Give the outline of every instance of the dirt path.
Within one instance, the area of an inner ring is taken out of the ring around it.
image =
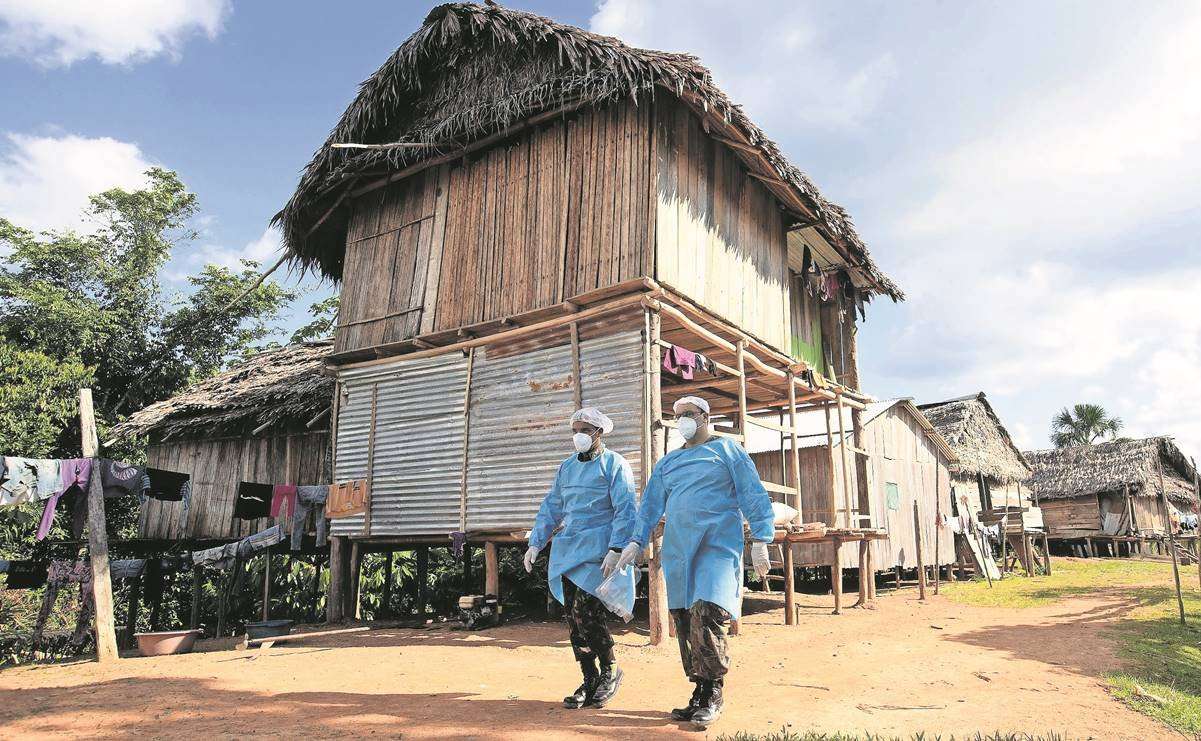
[[[682,676],[674,643],[649,648],[641,624],[619,636],[619,659],[628,679],[612,706],[602,710],[565,711],[559,699],[578,683],[563,627],[556,623],[523,623],[477,633],[443,630],[382,629],[254,652],[219,650],[232,642],[208,642],[205,652],[184,656],[125,660],[105,668],[92,663],[22,667],[0,672],[0,738],[64,735],[205,739],[294,734],[310,737],[373,735],[410,738],[486,737],[519,739],[568,737],[643,738],[653,735],[703,736],[670,721],[665,711],[684,701],[691,689]],[[994,730],[1065,733],[1069,738],[1157,738],[1171,735],[1163,727],[1110,699],[1100,683],[1099,674],[1117,664],[1098,631],[1132,607],[1119,596],[1079,599],[1053,607],[1021,610],[965,607],[937,597],[922,605],[912,590],[882,595],[877,608],[830,616],[826,600],[806,598],[799,627],[777,625],[783,614],[774,598],[752,599],[744,635],[730,639],[733,659],[726,714],[707,736],[744,730],[768,733],[787,725],[796,730],[961,733]]]

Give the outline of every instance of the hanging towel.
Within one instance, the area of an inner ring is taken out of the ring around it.
[[[366,480],[355,480],[347,482],[331,485],[326,506],[326,517],[331,519],[351,516],[365,513],[368,487]]]
[[[36,496],[37,482],[37,473],[30,459],[20,457],[6,456],[5,461],[5,478],[0,484],[0,505],[11,506],[34,500]]]
[[[272,517],[280,517],[282,512],[286,511],[287,515],[293,515],[297,510],[297,486],[288,484],[275,484],[273,488],[269,514]]]
[[[663,354],[663,368],[669,372],[685,380],[692,380],[696,363],[696,354],[678,346],[672,346]]]
[[[239,519],[250,520],[266,517],[270,514],[270,506],[274,489],[273,485],[248,482],[241,482],[238,487],[234,511],[234,516]]]

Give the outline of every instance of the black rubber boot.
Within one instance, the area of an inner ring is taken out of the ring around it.
[[[571,709],[581,708],[591,700],[599,679],[599,675],[594,661],[590,660],[586,661],[581,660],[580,664],[583,675],[583,683],[570,695],[563,699],[564,707]]]
[[[620,667],[610,665],[602,668],[593,690],[592,695],[586,705],[592,707],[604,707],[616,693],[620,686],[624,676]]]
[[[720,682],[706,681],[704,685],[704,690],[700,701],[700,705],[691,717],[691,724],[700,729],[705,729],[720,718],[723,707],[722,686]]]
[[[702,681],[698,680],[694,680],[694,690],[688,703],[684,708],[676,708],[671,711],[671,717],[676,720],[683,721],[689,721],[699,707],[703,688]]]

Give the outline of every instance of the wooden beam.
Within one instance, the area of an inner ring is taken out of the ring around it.
[[[799,444],[796,432],[797,421],[795,375],[791,368],[788,372],[788,400],[789,426],[793,433],[789,435],[791,443],[790,449],[792,469],[791,484],[796,492],[792,505],[797,511],[797,515],[793,519],[794,524],[801,524],[803,520],[803,499],[801,494]]]
[[[499,563],[498,546],[496,542],[490,540],[485,542],[485,593],[491,595],[495,595],[499,596],[500,587],[499,576]]]
[[[463,410],[463,453],[461,461],[460,488],[459,532],[466,532],[467,506],[467,491],[469,450],[470,414],[470,405],[475,348],[471,348],[468,352]]]
[[[855,523],[851,515],[857,511],[852,498],[850,482],[850,471],[846,440],[846,433],[843,423],[844,415],[843,394],[837,393],[837,407],[839,420],[840,442],[840,450],[843,469],[843,485],[845,506],[848,515],[847,522],[848,529],[854,527]]]
[[[843,593],[842,582],[842,569],[840,555],[842,543],[841,538],[835,537],[832,541],[832,549],[833,553],[832,560],[829,567],[832,592],[834,601],[834,607],[833,614],[837,615],[841,613],[842,597]]]
[[[580,368],[580,352],[579,323],[574,321],[569,324],[570,330],[572,369],[572,376],[573,396],[575,407],[577,410],[583,407],[582,395],[582,386]]]
[[[95,637],[98,661],[104,664],[120,658],[116,638],[112,590],[110,574],[104,501],[98,454],[99,445],[91,388],[84,388],[79,391],[79,401],[82,457],[92,459],[87,494],[87,530],[88,548],[92,579],[92,589],[95,613]]]
[[[1164,480],[1162,462],[1162,455],[1157,445],[1156,452],[1160,499],[1162,504],[1165,520],[1165,526],[1173,570],[1174,584],[1178,605],[1180,625],[1184,626],[1186,624],[1178,562],[1175,545],[1175,537],[1171,522],[1170,511]]]
[[[918,575],[919,593],[919,600],[923,602],[926,598],[926,589],[927,587],[922,548],[922,540],[920,516],[919,504],[915,497],[913,508],[913,517],[915,533],[915,546]]]
[[[662,417],[661,376],[662,347],[660,339],[661,321],[657,312],[647,308],[644,312],[644,393],[647,399],[644,411],[644,432],[648,454],[644,457],[641,477],[644,487],[654,466],[664,453],[666,446],[666,435]],[[648,586],[649,642],[653,645],[658,645],[671,634],[673,625],[668,612],[665,576],[662,559],[662,537],[656,526],[648,544]]]

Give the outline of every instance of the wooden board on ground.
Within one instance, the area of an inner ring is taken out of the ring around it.
[[[245,637],[236,647],[243,650],[252,647],[269,648],[276,643],[294,641],[307,638],[328,636],[332,635],[365,632],[371,629],[367,626],[360,627],[300,633],[256,639]]]

